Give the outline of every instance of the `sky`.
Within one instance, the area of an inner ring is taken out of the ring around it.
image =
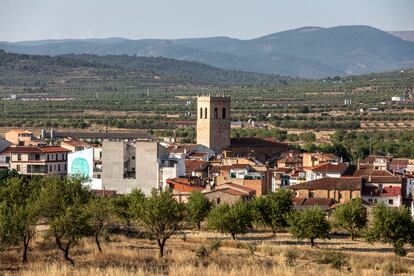
[[[329,27],[341,25],[369,25],[386,31],[407,30],[414,30],[414,0],[248,0],[100,0],[0,0],[0,41],[13,41],[51,39],[123,37],[132,39],[155,38],[169,39],[174,38],[223,36],[244,39],[250,39],[280,31],[306,26],[314,26]]]

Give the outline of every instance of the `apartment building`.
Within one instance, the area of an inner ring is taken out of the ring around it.
[[[10,163],[10,169],[15,169],[19,174],[32,176],[39,175],[67,175],[67,156],[70,151],[59,146],[47,146],[43,147],[33,146],[18,146],[7,148],[2,154],[9,154],[10,158],[9,165]]]

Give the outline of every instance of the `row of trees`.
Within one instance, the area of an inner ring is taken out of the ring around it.
[[[371,224],[367,228],[367,213],[360,200],[355,200],[337,207],[332,220],[328,222],[324,211],[318,208],[293,210],[292,195],[288,190],[283,189],[255,199],[249,202],[239,201],[232,205],[222,204],[214,206],[199,192],[192,192],[186,204],[178,203],[169,192],[154,191],[147,197],[141,192],[136,190],[129,194],[115,197],[97,197],[81,184],[83,180],[74,178],[35,178],[31,180],[12,176],[0,182],[0,249],[18,246],[22,247],[22,261],[27,262],[29,248],[33,237],[38,231],[37,225],[41,222],[47,224],[47,231],[43,232],[45,240],[54,240],[58,249],[62,251],[65,260],[74,265],[74,260],[70,256],[71,249],[85,237],[93,239],[98,251],[102,251],[102,239],[109,241],[112,233],[137,234],[144,234],[147,238],[156,240],[159,247],[159,257],[163,258],[165,245],[169,238],[183,228],[200,228],[205,219],[208,229],[231,235],[233,239],[258,225],[270,228],[273,233],[286,229],[297,239],[309,239],[312,246],[318,238],[329,238],[331,227],[339,227],[349,232],[353,240],[359,232],[369,242],[382,241],[393,244],[396,255],[405,255],[404,245],[414,241],[414,224],[408,210],[404,208],[389,208],[382,206],[375,208]]]

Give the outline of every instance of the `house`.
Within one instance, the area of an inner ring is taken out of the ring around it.
[[[61,141],[60,146],[69,150],[72,152],[80,151],[86,149],[84,148],[90,147],[90,145],[84,142],[76,140],[70,139],[63,139],[65,140]]]
[[[207,177],[209,164],[207,161],[201,160],[190,160],[186,159],[185,162],[185,175],[188,177],[197,177],[202,178]]]
[[[207,190],[203,192],[204,196],[211,202],[218,204],[233,204],[240,200],[245,201],[249,201],[254,198],[255,194],[255,190],[232,183],[227,183],[220,185],[216,186],[213,190]]]
[[[287,155],[277,160],[276,163],[277,168],[295,168],[302,167],[303,163],[303,159],[300,155],[299,153],[291,152],[290,151]]]
[[[295,192],[295,196],[301,198],[318,198],[333,199],[336,203],[340,203],[348,201],[354,198],[360,198],[363,181],[361,177],[350,177],[346,178],[322,178],[318,179],[295,185],[289,186],[286,188]]]
[[[303,162],[302,166],[305,167],[313,167],[323,163],[331,163],[335,164],[341,162],[341,158],[337,156],[332,154],[314,153],[304,153],[303,156]]]
[[[349,164],[345,162],[335,163],[325,163],[321,164],[311,167],[304,167],[304,171],[306,172],[306,181],[308,181],[327,177],[334,178],[338,178],[342,176],[346,171],[348,168]]]
[[[373,185],[364,185],[362,191],[362,199],[372,204],[378,204],[382,203],[389,207],[399,207],[403,205],[402,191],[401,187],[393,186],[388,186],[380,187]]]
[[[9,169],[10,164],[10,153],[4,152],[10,145],[11,147],[11,142],[8,141],[4,139],[0,139],[0,170],[3,169]]]
[[[192,191],[201,191],[205,189],[206,188],[206,184],[205,183],[202,179],[198,178],[188,178],[178,177],[171,179],[167,179],[167,188],[173,192],[174,193],[180,192],[183,193],[188,193]]]
[[[33,146],[14,146],[6,149],[3,153],[7,153],[10,154],[10,169],[15,169],[19,173],[23,175],[28,175],[32,176],[37,175],[67,175],[67,159],[69,150],[58,146],[47,146],[43,147]]]
[[[212,166],[212,174],[214,177],[214,181],[215,185],[221,185],[225,183],[231,182],[237,184],[241,186],[250,188],[255,190],[257,196],[263,195],[270,190],[268,183],[267,171],[258,171],[253,168],[249,165],[245,164],[234,164],[230,166]]]
[[[12,130],[6,133],[5,134],[5,139],[14,145],[23,146],[39,146],[46,145],[45,143],[34,136],[33,132],[26,130]]]
[[[407,158],[393,158],[389,165],[389,169],[392,171],[400,172],[404,172],[407,168],[410,162],[411,161]]]
[[[370,166],[374,167],[374,170],[389,170],[389,165],[393,157],[389,156],[373,155],[369,155],[358,164],[361,166]]]

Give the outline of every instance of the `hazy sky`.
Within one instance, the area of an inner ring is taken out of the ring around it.
[[[414,30],[414,0],[248,0],[84,0],[0,0],[0,41],[12,41],[46,39],[121,37],[136,39],[147,38],[171,38],[221,36],[227,36],[245,39],[257,37],[279,31],[306,26],[369,25],[385,30]]]

